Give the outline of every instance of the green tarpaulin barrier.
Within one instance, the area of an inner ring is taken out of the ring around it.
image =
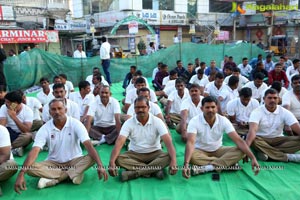
[[[175,68],[177,60],[181,59],[185,67],[189,62],[194,63],[195,58],[200,58],[200,60],[206,62],[208,66],[211,59],[217,60],[217,64],[218,66],[225,55],[233,56],[234,60],[237,64],[241,63],[243,57],[248,57],[249,61],[253,57],[257,57],[258,53],[265,55],[263,51],[254,45],[243,43],[236,45],[215,45],[188,43],[182,43],[158,51],[150,55],[144,56],[139,56],[131,58],[119,59],[113,59],[112,58],[110,68],[112,82],[117,82],[122,81],[128,72],[131,65],[135,65],[143,72],[145,77],[151,77],[153,69],[156,67],[158,62],[162,62],[168,64],[170,70]],[[92,67],[99,67],[102,69],[99,56],[83,59],[77,59],[54,54],[37,49],[33,49],[33,50],[18,56],[10,57],[5,61],[4,68],[8,84],[9,90],[24,89],[39,83],[39,79],[44,76],[48,77],[51,83],[53,77],[61,73],[65,73],[75,86],[82,80],[92,73]]]

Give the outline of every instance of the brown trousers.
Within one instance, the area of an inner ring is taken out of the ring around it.
[[[116,127],[116,126],[105,127],[93,126],[92,126],[90,130],[89,135],[90,137],[96,140],[100,140],[102,137],[102,135],[105,135],[105,141],[106,139],[107,144],[113,144],[117,138],[118,137],[118,133]]]
[[[180,114],[174,113],[170,113],[169,116],[170,114],[170,119],[172,123],[179,124],[181,119],[181,118]]]
[[[18,167],[17,163],[13,160],[9,160],[5,162],[0,165],[0,181],[4,181],[9,179],[11,177],[18,171]]]
[[[33,120],[31,131],[31,132],[38,131],[41,126],[43,125],[43,121],[41,120]]]
[[[137,171],[140,176],[145,175],[151,174],[168,166],[170,162],[170,159],[169,154],[164,152],[160,150],[159,150],[149,153],[139,153],[131,151],[128,151],[118,156],[117,160],[116,161],[116,165],[132,171]]]
[[[270,158],[277,161],[287,162],[288,160],[286,153],[290,153],[288,154],[293,154],[299,150],[300,150],[300,136],[286,136],[271,138],[265,138],[257,136],[254,140],[252,144],[252,145],[255,149],[256,150],[265,153]]]
[[[190,162],[192,164],[201,166],[211,164],[215,166],[224,167],[229,167],[235,164],[244,157],[244,153],[239,149],[236,147],[223,147],[225,146],[221,147],[215,151],[211,152],[207,152],[199,149],[195,149],[192,155]]]
[[[249,130],[249,128],[243,128],[237,125],[239,124],[236,123],[232,123],[232,124],[234,127],[236,131],[239,135],[244,135],[248,134]]]
[[[30,133],[21,133],[18,137],[18,138],[13,141],[12,144],[12,149],[20,147],[25,147],[31,143],[32,139],[32,134]]]
[[[85,155],[87,156],[82,156],[71,160],[71,161],[64,163],[60,163],[53,161],[48,160],[37,163],[35,163],[27,170],[27,174],[34,177],[38,177],[52,179],[56,179],[60,182],[68,178],[68,177],[72,180],[74,179],[73,178],[81,174],[86,170],[92,166],[95,162],[89,155]]]

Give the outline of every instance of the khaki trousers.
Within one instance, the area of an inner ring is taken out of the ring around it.
[[[164,152],[160,150],[159,150],[149,153],[139,153],[131,151],[128,151],[118,156],[117,160],[116,161],[116,165],[124,168],[131,171],[137,171],[137,172],[140,176],[145,175],[151,174],[168,166],[170,162],[170,159],[169,154]]]
[[[117,131],[116,126],[105,127],[93,126],[92,126],[90,130],[89,135],[90,137],[96,140],[100,140],[102,137],[102,135],[105,135],[105,139],[108,145],[109,144],[113,144],[119,135]]]
[[[88,155],[84,156],[82,156],[65,163],[60,163],[53,161],[48,160],[37,163],[35,163],[27,170],[27,174],[34,177],[38,177],[52,179],[56,179],[60,182],[68,178],[68,177],[72,180],[74,179],[73,178],[81,174],[95,163],[93,159]]]
[[[244,157],[244,153],[239,149],[236,147],[223,147],[225,146],[221,147],[217,150],[212,152],[207,152],[199,149],[195,149],[192,155],[190,162],[192,164],[201,166],[211,164],[215,166],[223,167],[227,167],[231,166],[235,164]]]
[[[31,131],[31,132],[38,131],[41,126],[43,125],[43,121],[41,120],[33,120]]]
[[[32,139],[32,133],[21,133],[12,143],[12,149],[20,147],[25,147],[31,143]]]
[[[286,153],[290,153],[288,154],[293,154],[299,150],[300,150],[300,136],[286,136],[271,138],[265,138],[257,136],[254,140],[252,144],[252,145],[255,149],[256,150],[265,153],[270,158],[277,161],[287,162],[288,160]]]
[[[5,162],[0,165],[0,181],[4,181],[9,179],[11,177],[18,171],[18,167],[17,163],[13,160],[9,160]]]
[[[169,116],[170,114],[170,119],[172,123],[179,124],[181,119],[181,118],[180,114],[174,113],[170,113]]]
[[[237,125],[239,124],[235,123],[232,123],[232,124],[234,127],[236,131],[239,135],[244,135],[248,134],[249,130],[249,126],[248,128],[243,128]]]

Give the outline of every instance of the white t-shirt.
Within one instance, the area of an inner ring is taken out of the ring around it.
[[[176,80],[171,80],[169,81],[168,81],[163,90],[168,97],[172,91],[176,90],[175,83]]]
[[[110,50],[111,46],[108,42],[104,42],[104,44],[103,42],[100,48],[100,58],[101,60],[106,59],[110,59]]]
[[[245,77],[241,75],[240,74],[238,78],[239,78],[238,88],[237,89],[239,90],[248,82],[250,81]],[[224,80],[224,83],[228,84],[229,80],[230,77],[234,75],[229,75],[231,76],[227,76]]]
[[[300,102],[297,97],[294,93],[293,90],[291,90],[289,91],[283,95],[282,100],[282,106],[288,105],[290,107],[289,111],[290,110],[298,120],[300,120]]]
[[[65,84],[64,84],[67,91],[68,89],[68,91],[69,96],[72,90],[74,91],[74,87],[72,82],[67,80]]]
[[[293,76],[297,74],[299,74],[299,72],[298,67],[296,70],[293,65],[291,66],[289,66],[286,70],[286,74],[289,81],[291,82],[292,75]]]
[[[115,118],[115,114],[120,114],[121,112],[119,101],[112,97],[109,98],[109,101],[107,105],[105,106],[102,104],[100,96],[99,95],[95,97],[95,101],[93,103],[90,107],[87,115],[94,117],[94,126],[105,127],[116,125]]]
[[[41,103],[38,101],[39,100],[33,97],[26,97],[26,104],[33,112],[33,120],[41,120],[39,108],[40,110],[42,107]]]
[[[186,123],[188,124],[190,120],[194,117],[199,114],[202,114],[201,106],[201,102],[203,98],[203,96],[200,96],[200,100],[197,106],[193,103],[191,97],[189,97],[182,102],[181,106],[180,111],[187,110],[188,112],[187,120]]]
[[[170,79],[170,76],[167,76],[163,78],[162,85],[165,86]]]
[[[37,93],[37,98],[40,102],[42,105],[46,105],[48,103],[53,99],[54,99],[54,97],[52,93],[52,91],[53,93],[52,88],[50,88],[50,91],[48,95],[46,95],[43,91],[42,89],[41,91]]]
[[[249,120],[249,122],[253,122],[257,124],[258,124],[258,130],[256,134],[258,136],[259,136],[267,138],[271,138],[283,136],[283,131],[284,125],[286,125],[290,126],[298,122],[294,115],[289,111],[281,106],[277,106],[277,109],[272,113],[267,110],[265,106],[266,105],[261,105],[251,113]]]
[[[237,122],[249,122],[249,118],[252,111],[257,108],[259,107],[259,102],[255,99],[251,98],[247,106],[245,106],[241,103],[240,98],[236,98],[228,102],[227,107],[227,114],[230,116],[235,116]]]
[[[239,95],[238,90],[236,89],[232,90],[228,85],[224,85],[221,90],[219,94],[220,95],[218,96],[223,98],[223,101],[220,102],[221,110],[223,112],[227,112],[227,105],[229,101],[238,97]]]
[[[281,90],[279,94],[277,95],[282,99],[284,94],[288,91],[285,87],[281,87]],[[260,104],[264,104],[264,99],[263,98],[266,91],[266,90],[271,88],[271,86],[268,86],[268,88],[262,92],[261,96],[261,100]]]
[[[189,92],[187,88],[184,89],[184,94],[182,98],[180,96],[179,98],[178,92],[177,90],[173,91],[168,97],[168,101],[171,101],[172,102],[170,112],[171,113],[181,114],[180,113],[181,110],[180,110],[182,102],[186,99],[190,97]]]
[[[188,134],[195,134],[196,136],[195,148],[210,152],[217,151],[215,150],[219,149],[222,145],[223,132],[227,134],[235,131],[234,127],[228,119],[218,114],[216,114],[216,120],[212,128],[210,126],[205,119],[203,114],[200,114],[191,119],[190,123],[188,124],[187,131]]]
[[[86,58],[86,53],[83,51],[79,52],[81,51],[77,50],[75,52],[74,50],[73,57],[74,58]]]
[[[135,100],[138,96],[137,93],[137,89],[135,88],[131,90],[126,93],[125,102],[127,104],[133,104]],[[150,89],[150,101],[154,103],[157,102],[157,98],[155,93],[154,91]]]
[[[46,160],[54,161],[60,163],[64,163],[69,161],[75,158],[82,156],[82,150],[80,146],[80,142],[82,143],[90,139],[87,131],[83,124],[78,120],[71,117],[67,117],[66,125],[60,130],[56,128],[52,120],[49,121],[40,128],[36,135],[33,147],[38,147],[42,149],[45,144],[47,144],[49,148],[49,152],[48,156]]]
[[[5,147],[11,146],[10,135],[8,131],[5,126],[0,125],[0,148]],[[10,153],[10,160],[13,159],[13,156],[11,152]]]
[[[197,73],[196,75],[193,75],[190,80],[189,83],[192,84],[198,84],[200,86],[205,87],[209,82],[208,78],[204,73],[202,79],[198,79]]]
[[[214,81],[209,83],[205,86],[204,94],[205,93],[206,93],[216,98],[220,95],[220,92],[223,88],[225,84],[223,83],[221,87],[219,89],[215,86],[215,82]]]
[[[152,78],[152,80],[154,80],[157,72],[159,71],[158,67],[157,67],[153,69]]]
[[[122,127],[120,131],[120,135],[127,137],[130,141],[129,146],[129,150],[132,151],[139,153],[148,153],[156,151],[161,149],[160,138],[162,136],[169,133],[166,127],[166,126],[162,120],[157,117],[156,117],[149,113],[149,118],[147,123],[143,126],[136,118],[137,117],[132,117],[125,122]]]
[[[78,105],[74,102],[68,99],[66,99],[67,115],[68,116],[72,117],[76,119],[80,120],[80,109]],[[52,118],[49,112],[49,104],[46,104],[43,109],[42,116],[42,120],[45,122],[49,121]]]
[[[93,102],[95,98],[93,94],[87,94],[84,98],[83,100],[82,98],[79,91],[77,92],[75,92],[71,93],[69,99],[74,102],[77,103],[78,106],[80,110],[80,116],[83,116],[85,110],[87,106],[90,106]]]
[[[32,123],[33,121],[33,113],[31,109],[26,105],[22,103],[22,108],[18,114],[17,112],[17,118],[23,123]],[[16,132],[21,132],[17,125],[16,124],[11,118],[8,114],[7,112],[7,108],[5,104],[1,107],[0,112],[0,118],[5,118],[7,121],[6,127],[9,127]]]
[[[241,75],[248,77],[249,77],[250,73],[251,73],[252,69],[251,65],[247,64],[244,68],[244,65],[243,64],[239,64],[238,67],[240,69]]]
[[[149,113],[154,114],[152,115],[157,116],[158,114],[162,114],[160,107],[155,103],[154,103],[150,101],[149,102],[149,107],[150,105],[149,112]],[[133,116],[135,115],[134,104],[131,104],[129,108],[128,107],[127,115]]]
[[[258,88],[255,86],[254,81],[251,81],[247,83],[243,86],[243,88],[246,87],[250,88],[252,91],[252,98],[258,99],[262,99],[260,98],[265,95],[263,93],[267,88],[268,90],[268,86],[264,83],[262,83],[262,85]]]
[[[130,90],[135,88],[134,84],[133,84],[131,80],[130,82],[126,88],[125,90],[127,94]],[[146,82],[146,87],[149,88],[150,88],[148,82],[146,78],[144,77],[141,78],[145,78],[144,79]]]

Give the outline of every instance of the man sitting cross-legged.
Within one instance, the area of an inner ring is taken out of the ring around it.
[[[38,184],[38,188],[40,189],[53,186],[69,178],[71,179],[74,184],[81,184],[84,176],[84,172],[96,162],[97,166],[97,173],[100,180],[104,175],[104,180],[107,180],[107,175],[97,151],[93,147],[87,132],[83,124],[78,120],[66,115],[66,107],[64,99],[52,99],[49,104],[49,111],[52,117],[52,119],[42,126],[37,133],[35,139],[32,149],[28,155],[18,176],[15,185],[15,191],[20,193],[20,190],[26,190],[26,183],[23,175],[26,173],[31,176],[40,177]],[[35,162],[40,151],[47,142],[49,149],[49,153],[46,160],[38,163]],[[82,150],[79,143],[82,143],[89,154],[85,156],[82,155]]]
[[[164,174],[163,169],[169,165],[170,169],[170,174],[173,175],[177,173],[176,162],[176,154],[171,137],[163,121],[149,113],[149,100],[144,97],[138,97],[134,103],[136,115],[127,120],[123,125],[110,158],[109,167],[109,172],[111,176],[117,176],[117,172],[116,165],[124,168],[129,171],[122,171],[121,180],[124,181],[135,179],[141,176],[149,176],[152,174],[160,179],[164,179]],[[120,155],[120,151],[124,144],[127,138],[130,140],[129,147],[130,150]],[[168,153],[163,152],[161,149],[160,139],[162,139],[166,145]]]
[[[258,151],[257,157],[261,160],[265,161],[271,158],[272,160],[286,162],[300,162],[300,154],[294,153],[300,150],[300,127],[299,123],[295,117],[291,112],[277,104],[279,99],[277,91],[273,89],[267,89],[264,95],[264,104],[259,107],[252,112],[249,119],[249,131],[246,142],[249,146],[252,145],[254,149]],[[283,136],[283,130],[285,125],[289,126],[291,129],[298,136]]]
[[[195,175],[215,170],[219,171],[223,169],[229,168],[243,158],[245,154],[251,158],[252,162],[252,169],[255,170],[255,174],[257,174],[259,169],[259,165],[254,155],[246,144],[236,132],[228,119],[218,114],[217,101],[214,97],[208,96],[201,101],[203,114],[199,114],[190,121],[187,130],[188,134],[184,162],[184,168],[182,174],[185,178],[190,178],[190,171],[189,164],[195,165],[192,168],[192,175]],[[238,147],[228,147],[222,146],[222,142],[224,131],[230,137],[237,146]]]

